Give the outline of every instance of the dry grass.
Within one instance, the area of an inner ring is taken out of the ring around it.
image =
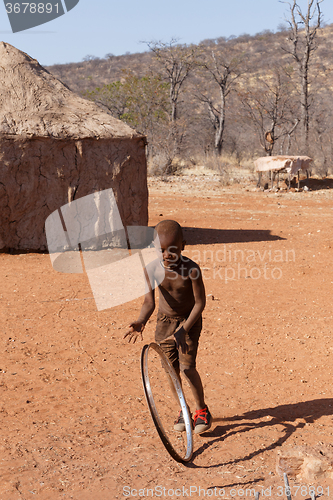
[[[240,166],[235,156],[229,155],[223,155],[219,157],[212,155],[207,156],[199,155],[187,160],[173,159],[171,171],[172,175],[187,176],[218,176],[223,185],[244,184],[256,180],[256,176],[254,170],[253,160],[245,160]],[[148,162],[148,176],[163,176],[167,174],[166,169],[166,158],[162,155],[158,155]]]

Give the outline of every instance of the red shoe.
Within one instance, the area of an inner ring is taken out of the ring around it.
[[[212,422],[212,417],[207,406],[204,408],[196,411],[194,415],[194,432],[198,434],[200,434],[206,431],[211,428]]]

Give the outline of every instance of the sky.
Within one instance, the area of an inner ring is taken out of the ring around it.
[[[122,55],[127,52],[134,53],[147,50],[146,41],[159,41],[168,42],[175,37],[180,43],[189,44],[223,36],[240,35],[246,33],[253,35],[266,29],[276,31],[279,25],[284,22],[288,9],[288,3],[275,0],[171,0],[166,1],[150,0],[80,0],[76,6],[61,16],[45,24],[17,33],[12,33],[6,10],[5,4],[16,0],[5,0],[0,5],[0,40],[8,43],[27,53],[45,66],[59,63],[80,62],[88,55],[104,58],[106,54]],[[320,5],[327,25],[333,23],[333,0],[324,0]],[[299,5],[305,10],[308,0],[299,0]],[[65,0],[58,0],[64,5]]]

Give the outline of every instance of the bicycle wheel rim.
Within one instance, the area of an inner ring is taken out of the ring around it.
[[[146,399],[154,424],[161,440],[166,449],[173,459],[182,463],[190,461],[193,454],[193,449],[192,426],[191,419],[183,392],[176,373],[168,359],[159,345],[155,343],[151,343],[143,347],[141,355],[141,370],[143,386]],[[157,410],[152,392],[149,378],[148,361],[148,354],[150,349],[154,350],[160,356],[161,360],[169,375],[176,390],[185,423],[187,445],[185,455],[181,456],[173,447],[165,431]]]

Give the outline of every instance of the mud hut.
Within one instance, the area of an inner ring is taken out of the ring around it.
[[[95,104],[78,96],[30,57],[7,43],[0,41],[0,248],[40,250],[46,249],[45,220],[54,210],[75,199],[109,188],[113,188],[123,225],[146,225],[148,221],[148,199],[145,145],[145,138]]]

